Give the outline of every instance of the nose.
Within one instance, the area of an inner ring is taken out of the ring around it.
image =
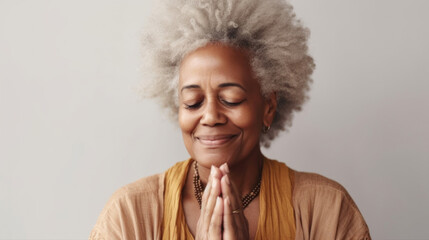
[[[205,106],[203,114],[200,121],[202,125],[209,126],[213,126],[225,124],[227,122],[227,118],[223,112],[221,111],[222,106],[218,106],[220,105],[214,100],[209,100]]]

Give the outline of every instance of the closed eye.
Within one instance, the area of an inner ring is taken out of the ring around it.
[[[201,106],[202,102],[198,102],[194,104],[184,104],[186,109],[197,109]]]
[[[232,107],[237,106],[244,102],[246,99],[236,102],[232,102],[221,99],[221,102],[227,106],[228,106]]]

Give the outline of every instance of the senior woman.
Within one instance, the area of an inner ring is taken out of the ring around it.
[[[173,116],[177,118],[182,132],[184,144],[191,158],[179,163],[163,173],[141,179],[122,188],[113,195],[102,212],[91,234],[91,239],[370,239],[368,227],[354,202],[343,187],[337,183],[320,175],[295,171],[289,168],[283,163],[263,157],[260,149],[261,145],[268,147],[279,131],[290,125],[293,112],[299,110],[306,98],[314,63],[307,51],[308,32],[296,19],[291,6],[283,0],[163,0],[150,29],[146,28],[143,44],[148,81],[144,88],[145,93],[160,100],[162,105],[170,109]]]

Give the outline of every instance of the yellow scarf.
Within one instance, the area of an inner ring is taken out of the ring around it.
[[[260,212],[255,240],[271,239],[295,239],[295,221],[292,203],[292,188],[293,172],[283,163],[277,161],[264,158],[261,187],[259,196]],[[187,226],[184,215],[181,200],[181,195],[182,189],[186,180],[187,173],[192,160],[190,159],[176,164],[166,172],[165,177],[164,207],[163,224],[163,239],[174,240],[194,239]]]

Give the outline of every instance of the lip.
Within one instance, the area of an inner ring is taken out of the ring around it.
[[[223,135],[203,135],[195,136],[196,140],[200,143],[207,146],[212,147],[222,146],[223,145],[229,142],[237,136],[236,134],[227,134]]]

